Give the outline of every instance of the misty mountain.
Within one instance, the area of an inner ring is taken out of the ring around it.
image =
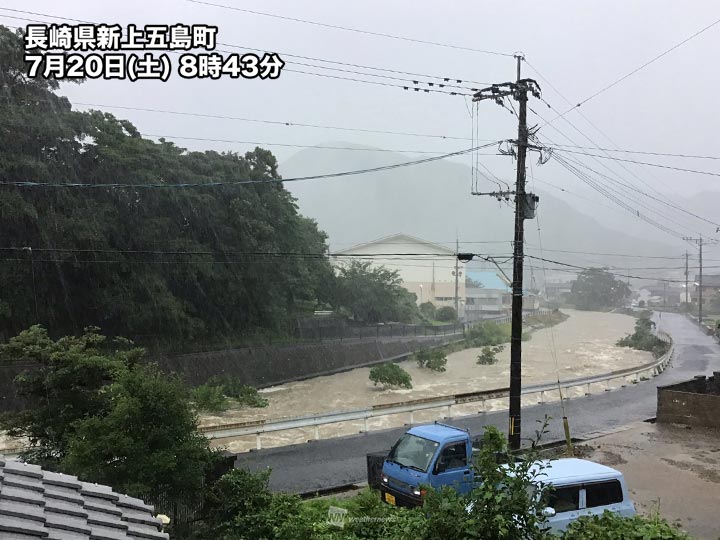
[[[462,163],[444,160],[408,167],[347,177],[291,182],[285,184],[297,199],[300,210],[303,214],[316,220],[321,228],[328,233],[331,249],[336,250],[399,232],[450,245],[454,244],[456,233],[462,243],[462,248],[485,253],[510,253],[510,244],[484,244],[480,242],[509,241],[513,238],[513,211],[511,207],[492,198],[470,195],[470,168]],[[665,255],[678,251],[672,245],[644,237],[625,234],[605,225],[608,219],[616,224],[619,215],[601,207],[591,212],[579,211],[573,199],[562,199],[553,194],[538,190],[540,197],[538,212],[545,257],[582,265],[603,264],[625,266],[628,260],[609,257],[593,257],[553,252],[559,250],[625,253],[644,255]],[[391,153],[325,150],[304,150],[281,164],[280,171],[285,178],[377,167],[412,160],[409,156]],[[533,255],[538,255],[538,221],[529,219],[526,223],[526,239]]]

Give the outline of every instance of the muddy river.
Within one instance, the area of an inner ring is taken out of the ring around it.
[[[217,416],[202,416],[201,425],[215,425],[250,420],[286,418],[324,412],[362,408],[369,405],[507,387],[509,383],[509,344],[494,365],[479,365],[475,362],[481,349],[468,349],[448,355],[447,370],[442,374],[419,368],[415,361],[405,361],[400,364],[412,377],[413,388],[409,390],[397,389],[381,390],[368,379],[370,368],[359,368],[347,372],[290,383],[262,390],[270,405],[263,409],[231,409]],[[555,327],[533,331],[529,341],[523,342],[523,385],[553,382],[559,377],[561,381],[639,365],[651,361],[651,354],[614,345],[618,339],[633,330],[635,318],[619,314],[562,310],[571,317]],[[262,435],[262,447],[268,447],[303,442],[318,435],[322,438],[356,433],[363,429],[362,421],[321,426],[316,434],[314,428],[299,429]],[[245,451],[256,447],[255,435],[238,439],[215,441],[215,445],[236,452]],[[369,420],[368,429],[379,429],[401,425],[409,421],[408,414],[381,417]],[[442,418],[446,411],[441,409],[413,413],[415,422],[431,421]],[[478,413],[479,403],[452,407],[453,416]],[[507,398],[488,402],[487,410],[507,409]],[[523,406],[537,403],[537,394],[523,398]],[[571,389],[568,397],[583,396],[586,388]],[[558,399],[558,393],[548,394],[547,399]]]

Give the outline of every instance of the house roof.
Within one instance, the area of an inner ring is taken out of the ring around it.
[[[482,289],[499,290],[510,292],[510,288],[506,282],[499,275],[494,272],[488,271],[466,271],[466,278],[482,284]]]
[[[336,250],[335,253],[350,253],[361,248],[373,245],[385,245],[389,244],[397,247],[396,252],[401,253],[407,250],[412,245],[420,244],[426,247],[430,247],[443,254],[455,255],[455,251],[452,249],[437,243],[431,242],[403,233],[397,233],[395,234],[352,246],[343,250]]]
[[[83,482],[74,476],[47,471],[38,466],[0,457],[0,540],[31,540],[35,538],[46,538],[50,540],[78,540],[169,539],[168,534],[161,532],[162,523],[154,515],[152,506],[146,505],[142,500],[115,492],[107,486]]]

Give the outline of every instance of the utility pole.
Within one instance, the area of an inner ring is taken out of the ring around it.
[[[696,243],[699,247],[699,278],[698,285],[699,289],[698,294],[698,321],[702,326],[703,316],[703,283],[702,285],[703,277],[703,263],[702,259],[703,253],[703,239],[701,234],[699,238],[683,237],[684,240]],[[687,253],[686,255],[686,270],[687,268]],[[686,282],[687,284],[687,277]]]
[[[688,263],[688,252],[686,249],[685,260],[685,290],[686,304],[685,309],[687,310],[689,305],[689,301],[688,297],[689,293],[688,286],[688,276],[689,272]]]
[[[529,135],[527,124],[527,109],[528,91],[536,97],[540,96],[539,86],[533,79],[521,79],[521,64],[523,56],[517,53],[517,75],[516,82],[499,84],[481,90],[474,94],[473,101],[491,99],[502,106],[504,97],[511,97],[519,103],[518,124],[518,135],[515,144],[517,151],[517,168],[515,192],[494,192],[489,195],[506,198],[510,195],[515,195],[515,225],[514,234],[511,325],[509,421],[508,442],[511,450],[519,450],[521,441],[521,422],[522,340],[523,282],[524,238],[524,219],[534,218],[534,211],[538,198],[534,195],[526,193],[526,157]],[[540,150],[533,145],[532,149]]]
[[[455,269],[455,287],[454,304],[456,317],[459,319],[460,318],[459,309],[459,300],[458,296],[459,278],[459,260],[457,255],[459,254],[459,240],[456,236],[456,246]]]

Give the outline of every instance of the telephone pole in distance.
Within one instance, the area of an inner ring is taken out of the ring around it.
[[[699,289],[698,294],[698,321],[702,326],[703,316],[703,283],[702,285],[703,277],[703,263],[702,259],[703,253],[703,239],[701,234],[699,238],[683,237],[684,240],[696,243],[699,247],[699,276],[698,285]],[[687,284],[687,277],[686,282]]]

